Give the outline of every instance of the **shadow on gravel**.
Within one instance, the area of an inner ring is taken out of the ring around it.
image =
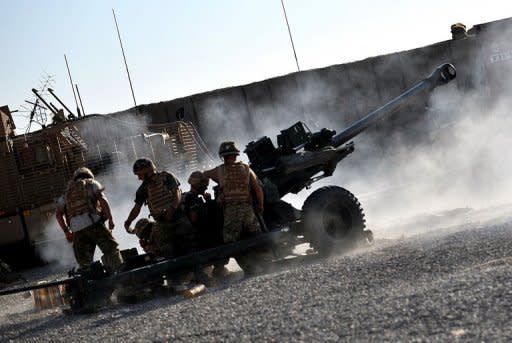
[[[167,307],[182,303],[182,302],[193,301],[195,299],[188,299],[181,295],[173,295],[169,296],[157,296],[142,300],[133,304],[117,304],[103,309],[92,315],[99,314],[110,314],[109,318],[99,318],[91,323],[90,328],[100,327],[106,324],[111,325],[116,321],[120,319],[125,320],[130,317],[136,317],[152,311],[157,310],[163,307]],[[222,291],[228,288],[232,285],[239,283],[246,279],[243,275],[243,272],[235,272],[220,282],[217,286],[207,288],[206,293],[198,297],[199,299],[206,296]],[[76,315],[69,315],[72,317]]]
[[[285,270],[317,262],[326,258],[313,255],[311,256],[302,256],[274,262],[267,272],[253,276],[244,276],[243,271],[233,272],[227,277],[223,279],[214,287],[208,287],[206,292],[197,299],[213,294],[224,291],[232,286],[253,278],[268,275]],[[95,313],[107,313],[111,312],[114,316],[114,320],[125,318],[128,316],[137,316],[160,308],[174,305],[188,301],[193,301],[193,299],[187,299],[180,295],[174,295],[172,296],[157,296],[148,298],[133,304],[118,304],[102,309]],[[94,327],[103,325],[107,323],[112,324],[112,316],[107,319],[101,318],[94,322]],[[77,315],[70,315],[71,317]]]
[[[180,295],[166,297],[160,296],[151,298],[132,304],[119,304],[103,309],[99,313],[103,314],[108,313],[112,314],[107,318],[99,318],[89,325],[91,328],[100,327],[106,324],[111,325],[116,321],[120,319],[125,320],[129,317],[136,317],[161,308],[175,305],[188,301],[192,301],[195,299],[187,299]],[[205,294],[201,295],[198,299],[229,289],[232,286],[253,278],[268,275],[285,270],[300,266],[317,262],[325,258],[315,256],[301,256],[294,258],[283,260],[273,263],[271,268],[265,273],[254,276],[245,277],[242,271],[232,273],[220,282],[217,286],[208,288]]]
[[[64,326],[72,325],[76,322],[83,320],[83,316],[70,317],[61,313],[38,313],[39,311],[32,310],[24,313],[21,313],[16,316],[18,323],[1,325],[0,328],[1,336],[0,334],[1,341],[9,341],[13,340],[26,341],[26,339],[31,338],[38,335],[38,333],[50,330],[62,328]],[[32,314],[44,315],[44,318],[33,318]],[[25,321],[21,319],[25,317]],[[48,312],[48,310],[43,311]]]

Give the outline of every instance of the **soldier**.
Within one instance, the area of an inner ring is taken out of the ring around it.
[[[139,215],[141,208],[145,203],[148,206],[150,214],[155,220],[158,227],[159,235],[158,251],[165,257],[173,257],[183,255],[192,252],[196,249],[196,230],[190,223],[180,205],[181,197],[180,183],[174,175],[165,171],[157,172],[154,164],[149,158],[140,158],[133,164],[133,172],[142,182],[136,193],[135,202],[124,225],[127,232],[132,233],[130,226],[133,220]]]
[[[158,229],[156,223],[145,218],[140,218],[136,223],[134,228],[132,232],[139,238],[139,242],[142,248],[146,253],[158,256],[162,254],[159,249],[159,242]]]
[[[202,248],[211,247],[213,237],[211,227],[212,221],[209,217],[209,212],[213,212],[214,201],[211,199],[211,195],[206,191],[210,180],[204,176],[202,172],[196,171],[189,176],[188,182],[190,185],[190,191],[183,193],[182,201],[185,212],[192,225],[194,225],[198,231],[200,238]]]
[[[219,149],[219,155],[225,162],[213,169],[204,172],[205,176],[215,181],[219,186],[219,194],[218,199],[223,209],[224,218],[223,233],[223,238],[225,243],[237,241],[244,235],[248,235],[261,232],[261,226],[256,216],[262,215],[264,204],[264,194],[258,178],[248,165],[236,159],[240,152],[233,141],[222,142]],[[257,256],[248,254],[246,255],[237,257],[237,261],[241,268],[247,273],[254,273],[254,264],[252,260]],[[268,254],[258,254],[260,258],[267,258]]]
[[[199,234],[199,243],[202,249],[206,249],[218,246],[223,243],[222,232],[222,222],[219,222],[219,211],[217,203],[211,199],[211,195],[207,191],[209,180],[201,171],[194,171],[189,177],[188,182],[190,185],[190,190],[183,195],[183,203],[185,212],[190,221],[196,228]],[[228,262],[228,260],[218,262],[214,265],[213,276],[226,276],[229,272],[225,266]]]
[[[118,270],[123,261],[116,241],[111,232],[115,227],[108,201],[103,192],[104,188],[98,181],[94,179],[94,175],[90,169],[83,167],[77,169],[68,185],[64,195],[57,200],[56,218],[59,225],[65,234],[68,241],[73,243],[75,257],[80,268],[86,268],[93,262],[95,246],[98,246],[104,255],[105,265],[113,271]],[[109,228],[105,226],[104,220],[109,220]]]

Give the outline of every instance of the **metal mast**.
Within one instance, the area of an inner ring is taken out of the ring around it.
[[[294,44],[290,27],[288,20],[286,11],[283,0],[281,0],[281,2],[283,10],[286,23],[287,26],[290,39],[292,48],[296,63],[297,67],[297,69],[300,73],[300,69],[298,60]]]
[[[128,67],[124,50],[122,42],[118,25],[114,9],[112,9],[112,11],[116,27],[119,40],[125,65],[126,70],[130,86],[133,99],[135,107],[135,111],[137,112],[137,105],[135,97],[131,79]]]
[[[74,87],[73,88],[73,83],[71,75],[70,70],[67,59],[66,54],[64,54],[64,56],[68,73],[72,90],[73,91],[74,99],[76,104],[77,112],[78,117],[81,117],[81,114],[77,99],[77,98]]]

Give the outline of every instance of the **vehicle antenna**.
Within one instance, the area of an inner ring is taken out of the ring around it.
[[[285,7],[284,2],[285,1],[281,0],[281,2],[285,19],[288,30],[289,35],[293,52],[295,59],[297,67],[297,69],[300,73],[300,69],[298,60],[294,44],[290,27],[288,20],[286,11]]]
[[[124,50],[122,42],[118,25],[114,9],[112,9],[112,11],[116,27],[119,40],[125,65],[130,86],[134,103],[135,107],[135,111],[137,112],[137,105],[135,97],[131,79],[128,67]]]
[[[85,116],[85,112],[84,110],[82,101],[78,87],[78,86],[79,85],[75,84],[76,89],[80,103],[80,104],[82,111],[83,116]]]
[[[67,59],[66,54],[64,54],[64,56],[68,73],[71,85],[77,110],[77,113],[78,117],[81,117],[81,114],[76,95],[73,85],[73,83],[71,75],[70,70]]]

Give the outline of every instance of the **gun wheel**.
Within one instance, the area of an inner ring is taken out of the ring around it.
[[[302,220],[304,224],[305,236],[309,241],[311,246],[321,254],[329,254],[335,248],[346,249],[354,247],[357,243],[366,238],[365,231],[365,220],[363,210],[360,203],[354,195],[346,189],[335,186],[326,186],[315,191],[305,200],[302,210]]]

